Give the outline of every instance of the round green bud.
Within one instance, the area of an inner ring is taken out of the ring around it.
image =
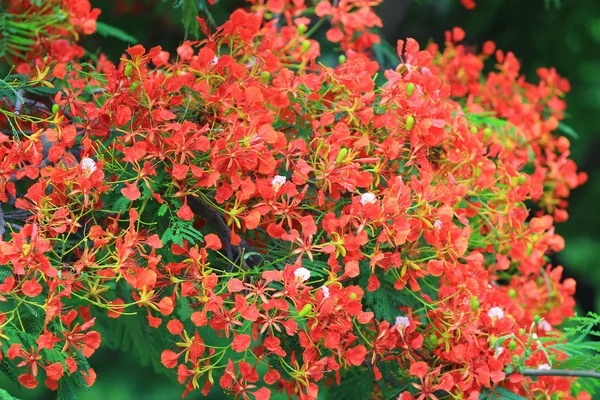
[[[436,335],[432,333],[429,337],[430,341],[435,345],[438,343],[438,339]]]
[[[474,126],[473,125],[470,129],[470,130],[472,134],[476,134],[478,131],[478,129]]]
[[[57,104],[53,104],[52,108],[52,112],[53,114],[57,114],[59,112],[60,108],[61,107]]]
[[[406,90],[407,96],[410,97],[413,93],[415,89],[415,87],[414,83],[411,82],[407,84]]]
[[[472,297],[471,296],[470,303],[472,310],[476,310],[479,306],[479,304],[478,297],[476,296]]]
[[[124,76],[129,77],[131,75],[133,68],[134,67],[130,64],[127,64],[124,68]]]
[[[349,296],[350,299],[354,300],[358,298],[357,294],[353,292],[353,294],[352,292]]]
[[[517,344],[515,340],[511,340],[509,343],[509,347],[510,351],[514,351],[517,345]]]
[[[301,49],[302,54],[306,53],[310,47],[311,45],[309,41],[308,40],[304,40],[306,41],[302,42]]]
[[[337,156],[336,160],[336,164],[338,164],[342,162],[345,158],[348,152],[348,149],[344,148],[341,148]]]
[[[519,333],[521,335],[525,335],[526,331],[525,328],[520,328]]]
[[[134,81],[130,86],[130,91],[135,91],[138,87],[139,86],[138,82]]]
[[[492,130],[489,128],[485,128],[483,132],[483,137],[484,141],[485,141],[489,140],[492,134]]]
[[[299,35],[303,35],[307,30],[307,26],[305,24],[301,24],[297,26],[297,31]]]
[[[517,294],[516,290],[512,288],[508,290],[508,294],[512,299],[516,298]]]
[[[521,185],[521,186],[525,184],[526,180],[526,176],[524,175],[520,175],[519,178],[519,185]]]
[[[262,71],[260,74],[260,78],[263,82],[268,80],[269,79],[271,75],[269,71]]]
[[[414,124],[415,120],[413,116],[411,115],[410,115],[406,118],[405,129],[408,131],[410,131],[412,128]]]
[[[347,59],[347,57],[343,54],[339,56],[338,59],[339,64],[342,64],[346,63]]]
[[[534,321],[536,324],[539,323],[540,319],[540,316],[538,315],[534,315]]]
[[[312,309],[312,304],[309,303],[305,305],[304,306],[301,310],[298,315],[300,317],[305,317]]]

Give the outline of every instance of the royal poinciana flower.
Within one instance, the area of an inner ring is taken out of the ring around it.
[[[118,64],[101,57],[93,68],[82,60],[72,32],[93,33],[98,12],[85,1],[53,1],[63,21],[49,33],[65,36],[49,45],[23,50],[19,71],[30,75],[30,85],[59,88],[48,106],[18,110],[11,98],[2,99],[1,125],[14,134],[0,133],[0,202],[22,216],[21,225],[3,223],[0,241],[0,344],[23,387],[34,388],[43,369],[50,390],[73,378],[92,384],[96,375],[86,359],[102,344],[101,327],[109,334],[132,321],[148,329],[147,346],[184,387],[184,396],[197,389],[208,395],[213,385],[240,399],[267,399],[277,391],[292,398],[317,399],[321,388],[367,376],[371,385],[364,398],[434,399],[444,392],[455,398],[479,398],[482,391],[500,386],[526,397],[541,392],[571,399],[572,378],[533,379],[518,373],[525,367],[550,367],[548,356],[565,357],[550,347],[558,341],[552,330],[573,314],[575,281],[562,278],[562,268],[549,266],[546,256],[565,247],[553,224],[567,219],[566,197],[586,179],[569,158],[569,140],[553,133],[564,116],[567,82],[551,69],[540,69],[537,86],[520,77],[517,58],[487,42],[479,54],[460,44],[466,34],[458,27],[447,33],[445,49],[432,45],[423,51],[414,39],[398,42],[399,66],[382,73],[388,81],[377,88],[374,79],[380,68],[368,52],[380,38],[370,29],[381,24],[371,8],[381,1],[320,1],[286,0],[252,1],[252,10],[237,9],[222,26],[212,31],[198,18],[205,40],[184,42],[173,55],[159,47],[131,46]],[[336,68],[319,64],[320,47],[308,30],[313,13],[330,25],[325,35],[347,51]],[[493,56],[500,67],[488,74],[483,71],[484,60]],[[24,16],[21,2],[11,2],[10,13]],[[536,203],[536,214],[531,216],[525,202]],[[66,65],[65,53],[76,60]]]

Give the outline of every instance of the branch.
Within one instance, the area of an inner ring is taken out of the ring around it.
[[[15,108],[14,113],[16,115],[20,115],[24,100],[24,93],[25,93],[23,89],[21,89],[17,91],[17,95],[18,94],[15,104]]]
[[[552,369],[548,370],[540,369],[525,369],[523,373],[524,376],[531,376],[535,377],[546,376],[552,376],[575,377],[585,377],[597,379],[600,379],[600,372],[589,370],[568,370]]]
[[[204,219],[214,230],[225,247],[225,255],[234,265],[238,265],[241,261],[244,269],[258,265],[261,261],[261,257],[253,255],[244,260],[243,257],[244,252],[254,252],[253,248],[246,240],[242,239],[240,245],[236,246],[232,245],[231,240],[231,230],[227,225],[223,216],[217,211],[199,199],[192,197],[188,199],[188,204],[192,211]]]

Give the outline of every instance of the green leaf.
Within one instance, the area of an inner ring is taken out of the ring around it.
[[[355,373],[352,375],[348,374],[341,378],[341,384],[332,386],[327,392],[326,398],[331,400],[344,399],[368,399],[372,397],[371,394],[374,387],[374,379],[372,373]]]
[[[0,400],[19,400],[11,395],[5,390],[4,389],[0,389]]]
[[[582,355],[570,357],[565,360],[557,362],[553,367],[557,369],[584,370],[592,370],[596,371],[600,369],[600,354],[593,355]]]
[[[478,400],[487,400],[485,399],[494,400],[527,400],[519,395],[504,388],[497,388],[493,390],[487,389],[483,390]]]
[[[134,44],[139,42],[135,37],[124,31],[119,28],[115,27],[99,21],[96,21],[96,32],[102,36],[107,37],[112,37],[122,41],[128,43]]]
[[[561,122],[559,122],[558,129],[560,131],[566,135],[576,140],[579,140],[580,138],[579,134],[571,127]]]

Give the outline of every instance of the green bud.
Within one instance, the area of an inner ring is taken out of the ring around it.
[[[471,296],[470,303],[472,310],[476,310],[479,306],[479,304],[478,297],[476,296],[472,297]]]
[[[350,299],[354,300],[358,298],[357,294],[353,292],[353,294],[352,292],[349,296]]]
[[[308,40],[304,40],[306,41],[302,42],[301,49],[301,53],[303,54],[307,52],[311,45],[309,41]]]
[[[519,333],[520,335],[524,335],[526,332],[525,328],[520,328]]]
[[[512,340],[509,343],[509,347],[510,351],[514,351],[517,345],[516,341]]]
[[[130,76],[133,69],[133,66],[131,64],[127,64],[124,68],[124,76],[128,77]]]
[[[262,83],[267,82],[270,78],[271,75],[269,71],[262,71],[260,74],[260,79]]]
[[[52,108],[52,112],[53,114],[57,114],[59,112],[60,108],[61,107],[57,104],[53,104]]]
[[[429,337],[430,341],[435,345],[438,343],[438,339],[436,335],[432,333]]]
[[[524,175],[520,175],[519,178],[519,185],[521,185],[521,186],[525,184],[526,180],[526,176]]]
[[[405,129],[408,131],[410,131],[412,128],[415,121],[414,117],[411,115],[410,115],[406,118]]]
[[[508,294],[512,299],[516,298],[517,294],[516,290],[512,288],[508,290]]]
[[[336,164],[340,164],[345,158],[348,152],[348,149],[344,148],[341,148],[337,156],[336,160]]]
[[[307,30],[307,26],[305,24],[301,24],[297,26],[297,31],[299,35],[303,35],[306,31]]]
[[[534,315],[534,321],[536,324],[539,323],[540,319],[539,315]]]
[[[415,87],[414,83],[411,82],[407,84],[406,90],[407,96],[410,97],[413,93],[415,89]]]
[[[470,130],[472,134],[476,134],[478,131],[478,129],[474,126],[473,125],[470,129]]]
[[[338,59],[339,64],[342,64],[346,63],[347,59],[347,57],[343,54],[339,56]]]
[[[301,310],[298,315],[300,317],[305,317],[312,309],[312,304],[309,303],[305,305],[304,306]]]
[[[132,91],[132,92],[136,90],[137,89],[139,85],[137,81],[134,81],[130,86],[130,91]]]
[[[488,141],[490,138],[492,134],[492,130],[489,128],[485,128],[483,132],[483,137],[484,141]]]

